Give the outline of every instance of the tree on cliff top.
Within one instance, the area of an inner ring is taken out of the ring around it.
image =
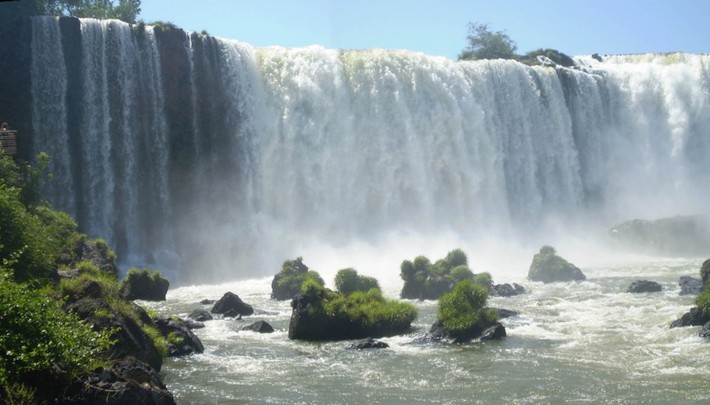
[[[491,31],[487,24],[469,23],[469,34],[467,35],[468,45],[459,55],[458,60],[497,59],[512,59],[516,57],[517,44],[503,31]]]
[[[5,20],[20,16],[44,15],[63,16],[69,16],[83,18],[112,19],[118,19],[130,23],[135,23],[137,16],[140,12],[141,0],[27,0],[19,2],[12,2],[4,5],[0,10],[2,13],[0,20]]]

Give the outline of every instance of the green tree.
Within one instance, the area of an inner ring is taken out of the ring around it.
[[[469,23],[469,32],[467,36],[468,45],[459,55],[458,60],[499,59],[511,59],[516,56],[517,44],[503,31],[490,31],[488,24]]]
[[[141,0],[23,0],[14,4],[10,4],[4,8],[1,20],[19,16],[38,15],[69,16],[83,18],[112,19],[118,19],[130,23],[135,23],[137,15],[140,13]]]

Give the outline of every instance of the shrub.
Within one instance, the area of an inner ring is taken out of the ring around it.
[[[699,309],[704,313],[710,315],[710,283],[702,293],[698,295],[695,302]]]
[[[335,285],[337,290],[343,294],[348,295],[356,291],[368,291],[374,288],[379,289],[379,285],[376,279],[370,277],[358,275],[356,270],[350,268],[339,270],[335,278]]]
[[[281,271],[275,275],[272,281],[272,299],[283,300],[294,298],[301,290],[303,283],[307,280],[311,280],[322,286],[325,284],[323,280],[317,272],[309,269],[302,261],[301,256],[293,260],[288,260],[283,263]]]
[[[471,280],[475,277],[468,265],[467,255],[460,249],[453,249],[443,258],[438,260],[433,264],[424,256],[417,256],[413,262],[407,260],[403,261],[400,267],[400,276],[405,281],[401,294],[401,298],[422,299],[437,299],[444,293],[450,291],[456,283],[465,280]],[[486,276],[482,276],[482,283]]]
[[[469,23],[469,34],[467,35],[468,45],[460,54],[458,60],[501,59],[510,59],[514,58],[517,47],[516,43],[503,31],[492,32],[486,24]]]
[[[485,272],[477,274],[473,277],[472,282],[479,285],[487,289],[485,290],[490,290],[491,287],[493,283],[492,278],[490,274],[486,272]]]
[[[466,280],[456,284],[452,291],[441,296],[438,303],[437,317],[444,327],[454,334],[462,332],[475,326],[481,319],[481,312],[486,304],[488,293],[487,288]],[[486,314],[486,318],[491,318],[493,314]]]
[[[36,372],[49,371],[54,365],[73,375],[90,370],[101,357],[100,356],[110,345],[110,331],[96,332],[86,323],[80,320],[74,315],[62,311],[59,302],[42,295],[26,286],[10,281],[6,276],[0,282],[0,353],[0,382],[3,386],[14,383],[20,383],[29,375]]]

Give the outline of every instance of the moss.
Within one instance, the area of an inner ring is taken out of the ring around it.
[[[443,258],[433,263],[425,256],[418,256],[412,261],[404,260],[400,267],[400,276],[405,281],[401,294],[401,298],[420,299],[437,299],[444,293],[450,291],[455,284],[463,280],[470,280],[474,278],[474,273],[469,269],[467,255],[460,249],[453,249]]]
[[[167,337],[167,342],[172,345],[182,345],[184,342],[184,337],[178,333],[176,332],[170,332]]]

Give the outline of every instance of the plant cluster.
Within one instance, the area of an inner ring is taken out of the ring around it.
[[[489,291],[484,287],[469,280],[465,280],[456,284],[452,291],[441,296],[438,303],[437,318],[449,332],[453,335],[472,329],[482,320],[489,323],[495,322],[499,316],[495,310],[489,310],[485,308]]]
[[[326,338],[342,334],[349,337],[382,336],[390,334],[390,331],[402,331],[408,328],[417,315],[415,307],[410,304],[384,298],[379,288],[373,288],[366,292],[362,291],[355,291],[347,295],[327,289],[312,280],[308,280],[303,285],[302,293],[309,303],[308,312],[309,316],[317,321]]]
[[[437,299],[443,294],[451,290],[456,283],[465,280],[475,281],[482,284],[488,289],[492,283],[490,274],[484,273],[475,276],[469,267],[466,254],[460,249],[454,249],[447,254],[445,258],[438,260],[433,264],[426,256],[418,256],[412,261],[407,260],[403,261],[400,267],[400,276],[405,281],[400,297],[411,299]]]
[[[700,310],[705,314],[710,315],[710,283],[705,288],[703,292],[698,295],[695,301],[695,303]]]
[[[366,292],[372,289],[380,289],[379,285],[376,279],[372,277],[358,275],[357,270],[350,268],[338,270],[334,280],[337,291],[342,293],[348,295],[354,292]]]
[[[272,292],[271,296],[273,299],[282,300],[292,299],[300,292],[305,281],[310,280],[321,286],[325,284],[323,280],[317,272],[309,269],[304,263],[301,256],[293,260],[288,260],[283,263],[281,271],[275,275],[272,281]]]
[[[516,54],[517,48],[516,42],[507,35],[505,31],[492,31],[487,24],[473,23],[469,23],[467,39],[468,43],[467,47],[459,53],[458,60],[512,59],[528,65],[536,65],[545,64],[547,59],[555,64],[567,67],[571,67],[575,65],[573,59],[567,55],[554,49],[539,49],[528,52],[523,55]],[[539,58],[540,55],[545,58]]]

